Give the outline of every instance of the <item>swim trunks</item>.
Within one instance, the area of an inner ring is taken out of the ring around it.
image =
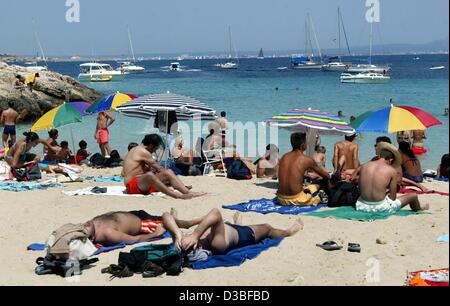
[[[409,173],[404,172],[403,175],[403,177],[411,180],[417,183],[422,183],[423,181],[423,175],[421,176],[414,176],[407,174]]]
[[[158,216],[153,216],[142,210],[138,211],[131,211],[130,213],[141,219],[141,233],[143,234],[147,234],[155,232],[157,228],[163,224],[162,218]]]
[[[101,129],[97,131],[97,143],[100,144],[105,144],[109,142],[109,130],[107,129]]]
[[[236,225],[237,224],[225,223],[235,229],[238,233],[239,239],[238,244],[228,249],[227,252],[231,250],[232,249],[236,249],[255,244],[256,240],[254,231],[250,227],[246,226]]]
[[[6,135],[10,135],[12,136],[16,135],[16,129],[14,125],[6,125],[5,124],[3,133]]]
[[[138,178],[133,178],[126,186],[126,190],[128,194],[133,195],[138,195],[136,194],[145,195],[149,195],[156,192],[154,186],[150,186],[149,190],[144,192],[145,191],[141,191],[138,185]]]
[[[279,194],[277,194],[278,201],[280,205],[307,206],[316,206],[321,203],[321,199],[318,192],[320,187],[319,185],[312,184],[304,187],[303,191],[296,195],[291,196],[287,196]]]
[[[393,214],[400,210],[402,205],[400,200],[399,199],[393,200],[388,197],[390,196],[386,196],[385,199],[379,202],[372,202],[366,201],[360,197],[357,202],[356,205],[356,211],[373,212],[387,212]]]

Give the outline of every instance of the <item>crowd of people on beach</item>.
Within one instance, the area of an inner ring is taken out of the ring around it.
[[[389,137],[383,136],[376,139],[374,158],[363,165],[360,161],[357,134],[348,135],[335,144],[332,161],[333,170],[326,169],[327,149],[320,144],[320,136],[316,140],[314,156],[306,156],[307,138],[305,133],[292,133],[290,139],[292,151],[281,156],[278,147],[274,144],[267,145],[265,154],[254,161],[236,153],[236,145],[229,143],[226,138],[228,123],[225,112],[221,112],[221,117],[209,125],[209,134],[204,138],[199,139],[195,148],[187,148],[181,135],[175,135],[168,144],[157,134],[146,135],[140,143],[129,143],[127,155],[122,159],[117,151],[110,147],[109,127],[116,121],[108,112],[99,112],[94,137],[101,153],[93,154],[89,151],[85,140],[80,141],[78,150],[73,154],[67,141],[58,142],[59,134],[58,129],[51,129],[46,140],[41,139],[35,132],[26,132],[23,139],[16,139],[16,125],[22,117],[10,102],[8,109],[2,112],[0,123],[4,128],[2,137],[4,150],[0,156],[11,167],[12,171],[34,163],[40,165],[41,170],[51,173],[64,173],[64,168],[60,168],[60,163],[76,165],[92,165],[96,154],[104,160],[117,159],[115,165],[121,166],[124,185],[128,194],[146,195],[161,192],[175,199],[190,199],[204,196],[206,193],[194,192],[192,186],[186,186],[178,174],[195,175],[206,173],[204,167],[220,168],[230,164],[226,160],[233,162],[240,161],[240,165],[258,178],[278,180],[277,200],[280,205],[313,206],[328,202],[333,191],[343,182],[356,186],[360,193],[351,205],[358,211],[395,213],[407,205],[414,211],[429,210],[429,204],[420,202],[416,194],[398,195],[400,187],[413,186],[425,191],[423,184],[424,174],[414,149],[423,148],[423,139],[427,138],[423,131],[400,132],[397,136],[398,148],[393,145]],[[234,223],[225,222],[219,210],[214,209],[206,215],[189,221],[180,220],[175,210],[157,217],[141,212],[114,212],[93,218],[84,224],[85,231],[93,242],[108,244],[146,240],[160,235],[166,231],[170,233],[177,248],[187,251],[201,246],[216,254],[223,254],[232,249],[254,244],[267,237],[275,238],[292,236],[304,227],[300,218],[287,230],[277,229],[268,224],[243,226],[240,214],[235,214]],[[449,178],[449,155],[445,153],[437,170],[437,177]],[[174,163],[168,167],[161,165],[161,159],[166,152]],[[43,158],[30,152],[39,145],[43,146]],[[197,226],[192,234],[184,235],[180,229],[187,229]],[[211,159],[221,162],[208,164]]]

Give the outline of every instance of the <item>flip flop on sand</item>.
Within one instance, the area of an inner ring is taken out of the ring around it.
[[[338,245],[336,242],[332,241],[327,241],[321,244],[317,244],[315,245],[325,250],[330,251],[339,250],[343,248],[343,247]]]
[[[348,251],[351,252],[356,252],[360,253],[361,252],[361,248],[360,244],[356,243],[349,243],[348,246]]]

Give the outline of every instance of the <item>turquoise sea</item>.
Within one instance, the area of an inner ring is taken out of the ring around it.
[[[289,69],[277,69],[289,66],[289,58],[247,59],[240,60],[241,68],[235,71],[223,71],[212,67],[218,60],[185,60],[180,62],[184,71],[178,72],[167,72],[170,61],[145,61],[138,63],[147,69],[146,74],[130,75],[124,82],[98,83],[87,83],[87,85],[107,94],[118,91],[135,94],[139,96],[169,91],[175,93],[194,97],[216,109],[218,113],[223,110],[227,112],[229,120],[235,122],[254,122],[256,127],[265,119],[294,108],[311,108],[335,114],[341,109],[347,118],[351,115],[356,116],[370,110],[376,110],[388,105],[391,97],[397,105],[408,105],[421,108],[435,116],[442,121],[444,125],[429,128],[426,143],[428,154],[422,157],[423,169],[436,169],[442,155],[449,152],[449,135],[448,118],[443,116],[444,108],[449,106],[448,55],[421,55],[419,60],[413,60],[415,55],[394,55],[390,56],[374,56],[373,63],[389,63],[392,67],[390,84],[340,84],[339,73],[297,71]],[[111,128],[112,146],[124,154],[129,142],[140,142],[144,134],[153,132],[153,121],[122,117],[116,113],[117,123]],[[66,139],[70,141],[71,128],[76,142],[82,139],[88,141],[90,150],[96,152],[98,149],[93,138],[95,127],[95,117],[85,117],[83,123],[60,128],[61,140]],[[361,161],[365,162],[374,156],[374,140],[379,134],[367,133],[359,140]],[[62,63],[49,63],[49,69],[75,77],[79,74],[78,63],[66,62]],[[327,157],[329,165],[333,152],[333,144],[342,137],[329,136],[322,138],[322,144],[327,147]],[[279,131],[279,144],[282,154],[290,149],[288,132]],[[444,70],[432,72],[429,68],[435,65],[448,67]],[[256,155],[247,149],[240,151],[246,155]],[[358,58],[345,58],[346,61],[358,62]],[[29,125],[20,127],[21,130],[29,129]],[[193,135],[185,135],[185,139],[190,139]],[[42,137],[46,136],[46,132],[41,132]],[[394,141],[396,135],[390,135]],[[116,67],[117,63],[110,63]],[[265,143],[259,147],[265,147]]]

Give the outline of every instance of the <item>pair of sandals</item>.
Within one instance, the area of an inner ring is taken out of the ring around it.
[[[327,241],[321,244],[317,244],[315,245],[327,251],[331,251],[340,250],[344,247],[339,245],[334,241]],[[349,243],[348,245],[348,249],[346,249],[350,252],[355,252],[359,253],[361,252],[361,248],[360,244],[356,243]]]

